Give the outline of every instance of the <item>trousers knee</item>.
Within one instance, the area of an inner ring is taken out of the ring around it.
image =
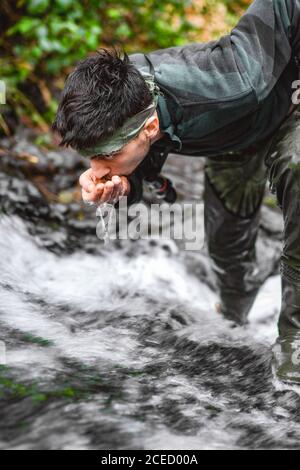
[[[267,171],[266,167],[254,170],[248,173],[244,171],[243,167],[239,168],[229,168],[224,170],[208,165],[205,171],[207,180],[212,187],[218,198],[229,213],[242,218],[252,218],[260,207],[265,193],[267,178]]]
[[[295,210],[299,206],[300,200],[300,150],[298,154],[291,153],[280,156],[275,153],[273,155],[273,162],[270,166],[269,175],[270,190],[272,194],[276,195],[278,207],[284,211],[284,213],[289,210]],[[288,207],[291,203],[292,207]]]

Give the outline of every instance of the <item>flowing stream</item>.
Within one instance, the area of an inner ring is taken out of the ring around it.
[[[6,365],[0,367],[0,448],[8,449],[298,449],[300,433],[300,399],[297,390],[282,390],[273,379],[271,368],[271,347],[277,336],[276,323],[280,306],[280,279],[278,273],[282,224],[279,212],[264,205],[258,247],[263,286],[251,313],[249,327],[234,328],[217,314],[214,307],[217,297],[208,257],[204,251],[186,253],[179,243],[158,241],[115,242],[105,245],[95,235],[96,220],[94,208],[89,210],[76,201],[67,205],[56,200],[49,203],[39,186],[43,175],[50,179],[48,191],[54,194],[74,186],[83,164],[72,154],[40,151],[21,134],[13,145],[6,142],[7,155],[1,157],[0,180],[1,215],[0,220],[0,315],[1,341],[0,355],[5,356]],[[203,186],[203,160],[172,157],[165,171],[175,182],[182,199],[199,199]],[[34,169],[22,158],[12,159],[11,154],[26,151],[38,156],[40,164]],[[53,169],[49,177],[49,160]]]

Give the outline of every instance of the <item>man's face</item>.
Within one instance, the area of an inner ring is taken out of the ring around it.
[[[91,166],[94,175],[97,179],[101,179],[108,176],[110,179],[114,176],[128,176],[134,172],[134,171],[147,155],[150,149],[150,140],[142,130],[138,137],[134,139],[126,145],[117,153],[112,156],[99,156],[91,159]]]
[[[127,176],[131,175],[148,154],[151,146],[154,142],[162,137],[159,126],[159,122],[157,114],[156,112],[155,115],[148,120],[145,126],[138,136],[127,144],[118,152],[111,157],[102,155],[91,159],[91,167],[95,178],[100,179],[107,177],[110,179],[114,176]]]
[[[101,155],[91,159],[91,168],[82,174],[80,178],[80,184],[82,187],[82,196],[84,201],[91,203],[96,203],[100,204],[109,202],[114,203],[125,195],[129,196],[131,185],[128,176],[131,175],[148,154],[152,144],[163,137],[164,135],[160,130],[157,112],[153,117],[149,118],[140,134],[126,145],[118,152],[112,156]],[[104,179],[108,179],[105,183]]]

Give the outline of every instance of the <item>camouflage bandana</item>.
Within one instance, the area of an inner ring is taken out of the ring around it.
[[[103,140],[97,145],[94,147],[79,150],[80,154],[90,158],[97,155],[110,155],[120,150],[129,142],[136,137],[137,137],[147,121],[154,113],[156,109],[160,92],[158,85],[156,84],[152,75],[148,74],[142,74],[148,86],[153,98],[153,102],[144,110],[132,117],[126,120],[123,126],[119,129],[111,136]]]

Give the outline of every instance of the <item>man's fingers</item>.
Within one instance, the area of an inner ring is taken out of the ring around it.
[[[94,187],[96,188],[91,192],[88,192],[83,189],[82,190],[82,197],[84,201],[85,202],[89,202],[98,203],[100,200],[103,193],[104,184],[103,186],[102,184],[102,189],[97,187],[98,188]]]
[[[130,192],[131,188],[130,183],[127,177],[121,177],[122,187],[122,196],[128,196]]]
[[[121,183],[121,178],[118,176],[113,176],[112,178],[112,182],[116,185]]]
[[[121,177],[115,176],[112,179],[113,184],[114,182],[114,189],[112,195],[112,199],[114,202],[118,202],[122,188],[122,182],[120,178]]]
[[[103,192],[99,202],[101,203],[110,202],[111,202],[113,190],[114,190],[114,185],[112,181],[108,181],[104,186]]]
[[[96,203],[98,198],[97,195],[95,197],[95,193],[91,193],[87,192],[83,189],[82,190],[82,198],[85,203]]]
[[[127,195],[130,188],[129,183],[126,177],[113,176],[111,181],[105,183],[98,183],[94,182],[92,170],[90,169],[81,175],[79,181],[82,188],[82,197],[85,202],[92,203],[115,203],[119,201],[122,196]]]
[[[92,179],[92,171],[93,170],[89,169],[80,176],[79,181],[79,182],[81,186],[85,192],[91,193],[94,191],[95,187],[95,185]]]
[[[130,191],[130,185],[128,179],[125,177],[113,176],[112,180],[114,183],[114,191],[112,197],[112,198],[115,203],[119,201],[123,196],[128,196]]]

